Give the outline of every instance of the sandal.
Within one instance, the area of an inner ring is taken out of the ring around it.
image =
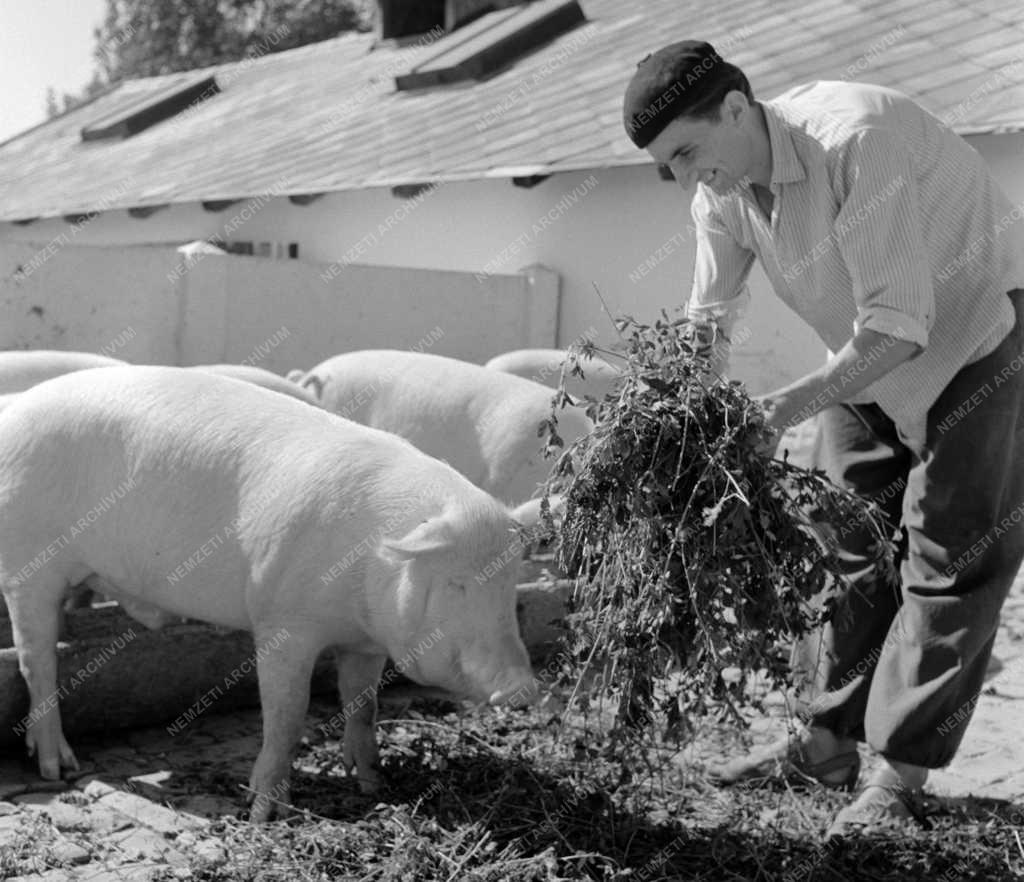
[[[721,765],[706,767],[707,778],[712,784],[729,785],[762,779],[783,779],[806,784],[816,782],[830,788],[852,791],[856,785],[860,771],[860,756],[856,750],[841,753],[817,763],[809,763],[803,755],[801,747],[797,742],[787,738],[786,742],[778,742]],[[827,776],[845,770],[846,774],[838,780],[822,780]]]
[[[922,813],[919,805],[922,791],[908,789],[902,782],[892,783],[876,781],[867,784],[859,791],[856,801],[840,810],[825,834],[826,839],[846,838],[852,835],[864,835],[891,829],[912,820],[922,824]]]

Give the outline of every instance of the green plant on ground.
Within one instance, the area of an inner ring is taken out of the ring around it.
[[[575,578],[567,641],[577,686],[587,677],[592,699],[596,693],[615,700],[617,732],[644,728],[663,710],[670,730],[683,725],[688,716],[751,701],[753,682],[773,688],[789,686],[788,646],[835,615],[842,586],[840,562],[827,525],[861,525],[873,533],[882,585],[893,579],[893,542],[876,507],[829,482],[822,472],[806,470],[771,457],[773,433],[765,424],[763,410],[740,383],[709,374],[710,363],[695,324],[665,316],[650,326],[625,318],[618,320],[623,377],[614,392],[588,406],[596,428],[562,453],[547,489],[564,495],[564,517],[558,536],[558,561]],[[550,447],[559,444],[554,408],[569,400],[564,390],[565,369],[579,374],[596,349],[591,342],[571,349],[546,431]]]

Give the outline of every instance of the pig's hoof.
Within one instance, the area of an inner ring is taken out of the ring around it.
[[[250,821],[257,823],[267,822],[276,818],[280,819],[288,816],[291,811],[287,796],[282,800],[264,793],[251,793],[246,797],[250,807]]]
[[[257,780],[253,777],[250,781],[247,791],[246,800],[250,807],[250,819],[255,822],[260,822],[270,820],[275,817],[281,818],[287,815],[290,809],[290,785],[288,779],[282,779],[273,777]]]
[[[380,775],[376,773],[369,773],[369,775],[359,776],[358,781],[360,792],[365,795],[377,793],[381,787]]]
[[[40,760],[39,765],[39,769],[40,777],[46,780],[56,781],[61,779],[61,764],[59,760],[55,758],[47,760]]]
[[[30,758],[38,755],[38,765],[40,777],[46,780],[60,780],[62,769],[66,768],[78,771],[80,767],[76,757],[62,734],[58,735],[57,756],[44,756],[38,748],[37,739],[31,730],[26,736],[25,741],[27,753]]]
[[[271,820],[274,812],[274,804],[267,798],[257,796],[252,802],[250,813],[250,821],[253,823],[265,823]]]
[[[78,771],[80,767],[79,763],[72,749],[62,735],[59,743],[60,763],[61,767]]]

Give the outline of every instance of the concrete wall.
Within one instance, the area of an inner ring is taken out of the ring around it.
[[[0,242],[0,296],[6,319],[0,330],[0,349],[39,348],[91,350],[140,363],[187,364],[246,361],[280,373],[295,367],[307,368],[334,354],[360,348],[414,348],[479,361],[510,348],[553,345],[559,286],[558,276],[538,266],[520,274],[499,274],[480,280],[465,272],[352,265],[333,277],[327,265],[249,257],[210,255],[187,259],[170,247],[90,247],[69,244],[43,253],[36,245]]]
[[[298,243],[300,260],[351,262],[503,274],[539,262],[562,276],[562,298],[557,320],[557,345],[565,345],[580,334],[595,334],[600,343],[610,344],[616,336],[595,289],[596,285],[613,316],[625,313],[647,323],[683,304],[688,296],[693,262],[693,237],[687,233],[689,197],[672,182],[661,181],[651,165],[556,175],[529,189],[513,187],[508,179],[447,183],[407,201],[395,198],[386,187],[327,195],[304,207],[282,198],[271,200],[238,223],[243,203],[213,214],[196,205],[174,206],[139,221],[121,210],[105,213],[74,234],[74,241],[101,244],[120,242],[177,242],[223,234],[226,227],[234,228],[228,239]],[[763,274],[756,267],[751,276],[752,305],[734,357],[733,375],[748,382],[755,392],[767,391],[821,364],[826,351],[813,333],[774,296]],[[970,137],[1014,203],[1024,202],[1024,133]],[[63,221],[40,221],[26,227],[0,224],[0,238],[47,242],[74,229]],[[355,266],[338,267],[339,279],[355,274]],[[400,312],[418,301],[403,294]],[[338,313],[331,311],[327,320],[338,322]]]

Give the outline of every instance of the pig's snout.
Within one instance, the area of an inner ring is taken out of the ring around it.
[[[517,671],[509,675],[504,685],[495,690],[489,697],[488,702],[491,706],[504,705],[509,705],[513,707],[524,707],[534,704],[539,697],[538,683],[530,671]]]

